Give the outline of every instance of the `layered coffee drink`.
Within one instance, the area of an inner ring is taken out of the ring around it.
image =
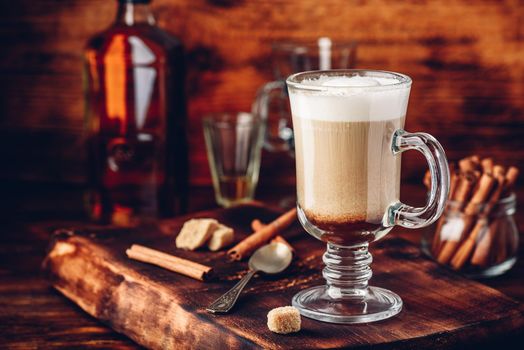
[[[412,80],[404,74],[372,70],[330,70],[302,72],[292,75],[286,80],[290,97],[295,139],[297,174],[298,219],[306,232],[326,242],[327,249],[323,256],[324,267],[321,273],[327,284],[303,289],[292,297],[292,304],[304,316],[325,322],[353,324],[366,323],[386,319],[402,311],[402,300],[398,295],[386,289],[370,286],[372,256],[368,250],[368,243],[380,239],[396,225],[408,228],[419,228],[433,224],[443,212],[449,192],[449,171],[444,150],[435,138],[423,132],[411,133],[403,129]],[[415,150],[421,153],[428,162],[432,184],[425,207],[413,207],[399,201],[401,152]]]
[[[323,75],[313,80],[302,80],[302,90],[289,89],[295,137],[297,175],[297,193],[299,209],[309,222],[316,227],[320,239],[342,246],[349,246],[378,239],[377,234],[389,231],[384,225],[389,206],[399,201],[401,157],[392,153],[392,139],[396,130],[403,128],[410,88],[395,88],[399,81],[391,77],[330,76]]]

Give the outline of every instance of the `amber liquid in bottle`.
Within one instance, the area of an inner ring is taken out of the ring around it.
[[[99,222],[129,225],[135,218],[167,217],[184,212],[187,204],[187,144],[185,130],[184,60],[182,47],[178,40],[155,26],[147,1],[120,0],[116,22],[109,28],[90,40],[85,51],[86,103],[86,122],[89,168],[89,189],[86,197],[87,207],[91,218]]]

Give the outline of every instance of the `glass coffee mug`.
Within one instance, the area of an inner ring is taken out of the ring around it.
[[[293,297],[292,304],[299,309],[303,316],[332,323],[362,323],[386,319],[400,312],[402,308],[402,300],[398,295],[386,289],[368,286],[372,273],[370,266],[372,259],[367,245],[385,236],[396,224],[408,228],[417,228],[430,225],[442,214],[449,191],[449,171],[445,154],[440,144],[430,135],[423,133],[410,133],[403,130],[412,80],[408,76],[392,72],[363,70],[327,70],[298,73],[287,78],[295,138],[297,185],[297,204],[299,221],[308,233],[327,243],[327,250],[323,257],[326,285],[313,287],[300,292]],[[401,153],[407,150],[417,150],[425,156],[431,173],[431,189],[427,204],[420,209],[399,202]]]

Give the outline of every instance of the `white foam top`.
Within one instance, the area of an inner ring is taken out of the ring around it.
[[[319,120],[338,121],[370,121],[394,119],[405,116],[409,97],[410,84],[394,85],[401,83],[398,79],[386,77],[340,76],[335,77],[323,75],[316,79],[303,79],[299,85],[306,86],[311,86],[312,90],[290,89],[291,108],[293,115],[303,118]]]

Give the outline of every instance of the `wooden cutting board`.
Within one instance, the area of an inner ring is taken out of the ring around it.
[[[273,308],[290,304],[292,296],[301,289],[323,283],[321,256],[325,249],[324,244],[309,236],[297,223],[283,234],[296,249],[297,255],[290,268],[281,276],[274,277],[260,276],[253,279],[230,314],[216,315],[207,313],[204,308],[233,285],[247,270],[247,263],[228,263],[224,252],[212,253],[207,251],[187,252],[177,250],[174,243],[175,235],[187,217],[131,229],[99,228],[78,228],[74,230],[63,230],[54,236],[44,267],[53,286],[91,315],[146,347],[161,349],[197,348],[202,349],[243,348],[331,348],[352,347],[406,348],[413,349],[425,347],[438,348],[493,345],[522,339],[524,326],[524,309],[522,305],[495,290],[442,268],[423,256],[418,247],[398,238],[386,238],[372,245],[371,249],[374,259],[371,284],[393,290],[401,296],[404,302],[404,309],[397,317],[380,322],[358,325],[343,325],[329,324],[303,318],[303,330],[297,334],[285,335],[274,334],[267,329],[267,312]],[[215,267],[217,279],[209,282],[200,282],[153,266],[130,260],[125,256],[125,251],[132,243],[138,243]],[[231,209],[202,212],[191,217],[213,217],[235,228],[238,239],[250,233],[250,221],[255,218],[268,222],[277,216],[275,212],[256,206],[244,206]]]

